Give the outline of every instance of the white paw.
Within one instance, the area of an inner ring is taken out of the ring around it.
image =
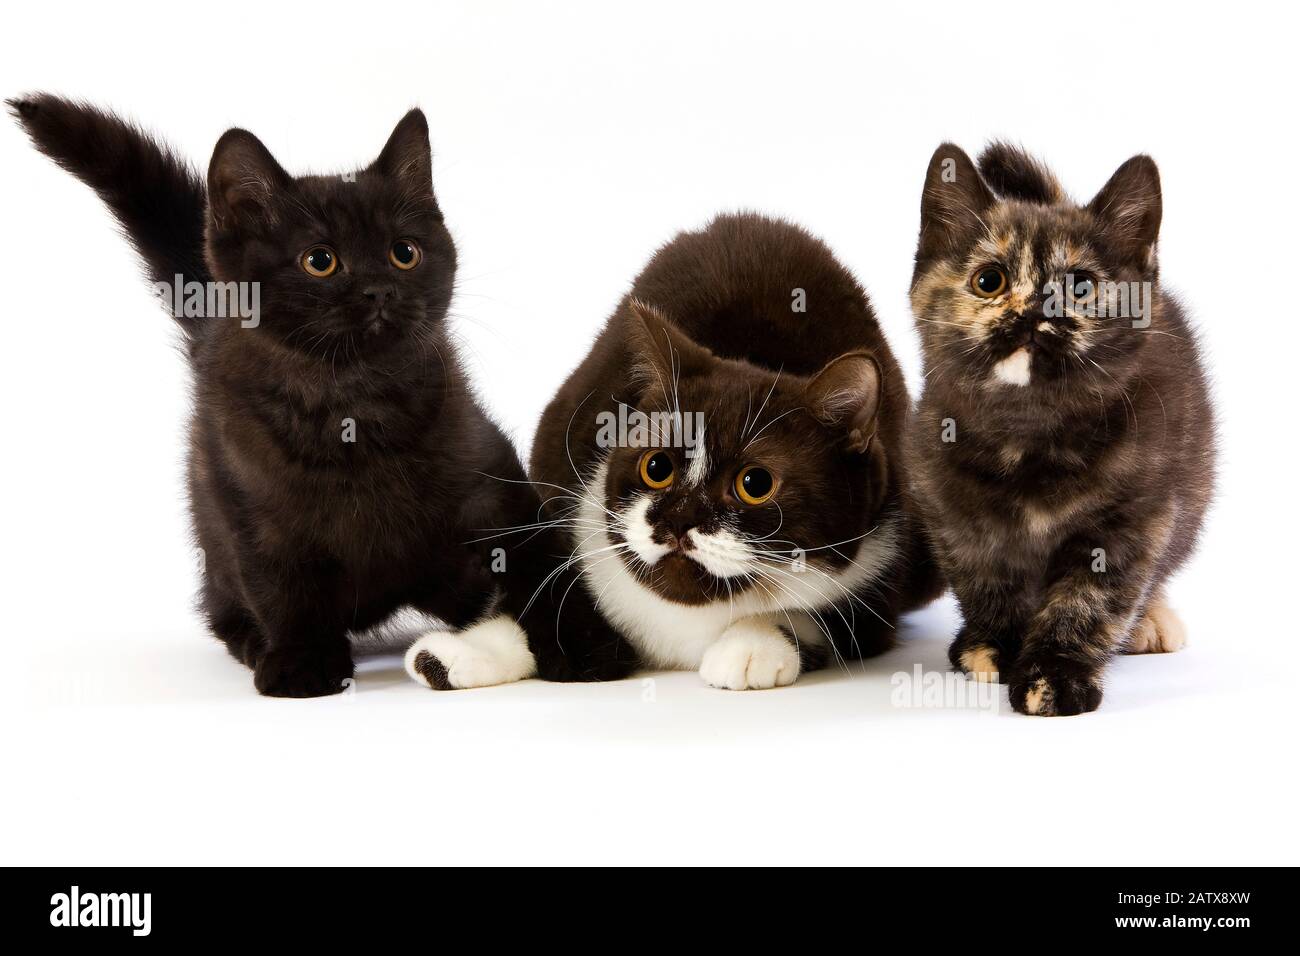
[[[535,659],[528,648],[526,634],[511,617],[501,615],[475,625],[458,634],[436,631],[419,638],[405,653],[405,668],[412,678],[430,688],[439,690],[489,686],[513,682],[533,676],[536,672]]]
[[[711,686],[731,690],[764,689],[792,684],[800,673],[800,656],[792,642],[775,626],[759,621],[743,621],[733,625],[704,652],[699,671],[703,680]]]

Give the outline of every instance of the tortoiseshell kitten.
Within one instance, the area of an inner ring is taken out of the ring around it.
[[[548,516],[568,531],[578,583],[564,585],[588,594],[627,641],[630,660],[655,668],[694,669],[712,686],[736,690],[779,687],[831,659],[866,657],[890,647],[898,614],[936,596],[939,580],[904,502],[900,448],[910,398],[862,288],[822,243],[791,224],[751,215],[721,216],[704,230],[681,234],[657,253],[604,327],[592,350],[545,410],[533,448],[530,474],[549,494]],[[657,433],[621,432],[609,424],[638,414],[671,424]],[[430,655],[460,655],[454,639],[438,636],[424,648]],[[504,650],[507,634],[496,625],[488,636]]]
[[[1162,207],[1158,168],[1146,155],[1127,160],[1087,205],[1072,203],[1046,168],[1016,148],[996,143],[981,156],[978,169],[962,150],[947,143],[934,152],[926,178],[911,299],[923,343],[927,379],[909,444],[916,492],[936,555],[960,602],[965,624],[949,650],[952,665],[978,678],[1006,680],[1014,709],[1025,714],[1068,715],[1096,710],[1102,698],[1102,671],[1114,653],[1176,651],[1184,642],[1184,627],[1166,602],[1164,583],[1193,551],[1212,492],[1215,448],[1212,406],[1193,331],[1176,302],[1159,288],[1156,249]]]
[[[627,671],[615,658],[619,640],[587,600],[569,601],[562,623],[542,584],[565,542],[549,530],[516,542],[486,541],[482,530],[533,521],[540,505],[511,444],[475,401],[444,323],[455,280],[456,251],[434,195],[427,123],[419,109],[403,117],[373,163],[347,175],[290,176],[252,133],[232,128],[216,144],[205,180],[155,139],[110,113],[44,93],[9,101],[13,112],[38,148],[97,191],[123,227],[156,283],[215,290],[248,286],[260,308],[247,315],[207,309],[173,311],[186,343],[195,382],[187,478],[196,537],[204,555],[201,610],[232,655],[253,670],[255,688],[270,697],[311,697],[341,692],[354,672],[350,639],[408,607],[463,628],[496,609],[527,627],[531,666],[550,680],[604,679]]]

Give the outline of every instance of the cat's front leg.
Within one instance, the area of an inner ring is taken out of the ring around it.
[[[626,639],[610,624],[595,603],[579,563],[555,557],[572,552],[573,544],[555,527],[531,534],[512,549],[501,610],[520,623],[527,636],[527,645],[535,659],[536,675],[543,680],[562,682],[591,682],[617,680],[628,676],[638,665],[636,653]]]
[[[736,621],[703,654],[699,672],[704,681],[714,687],[732,690],[765,689],[793,684],[801,670],[800,652],[790,634],[767,617],[755,616]]]
[[[466,689],[511,683],[537,675],[537,662],[530,650],[527,635],[510,614],[494,615],[460,632],[433,631],[416,640],[405,653],[405,668],[413,679],[434,690]]]
[[[344,691],[355,672],[345,624],[338,612],[333,588],[334,570],[314,561],[297,563],[248,558],[241,560],[241,572],[259,630],[264,638],[264,647],[253,662],[255,687],[263,696],[305,698],[332,695]]]
[[[557,630],[556,617],[546,615],[546,608],[530,610],[524,617],[530,627],[526,630],[507,609],[458,632],[434,631],[416,640],[405,654],[405,668],[412,678],[433,690],[465,689],[510,683],[534,677],[550,681],[571,682],[613,680],[627,676],[637,664],[628,644],[605,623],[583,594],[574,603],[586,613],[570,613],[576,609],[565,606],[562,615],[562,630]]]
[[[985,570],[953,569],[949,574],[962,611],[964,624],[949,648],[949,659],[954,668],[978,681],[993,682],[1005,681],[1020,652],[1023,630],[1030,614],[1024,586],[1019,575],[1009,572],[990,575]]]
[[[1019,713],[1043,716],[1068,716],[1094,711],[1102,701],[1102,673],[1108,661],[1126,645],[1142,595],[1150,590],[1155,551],[1151,546],[1161,522],[1149,520],[1126,524],[1117,520],[1084,535],[1070,537],[1056,552],[1050,564],[1043,603],[1031,621],[1010,682],[1010,702]]]
[[[638,663],[631,647],[599,612],[580,577],[582,571],[553,556],[564,544],[557,534],[546,530],[507,548],[505,588],[493,614],[457,632],[434,631],[418,639],[405,654],[405,668],[414,680],[434,690],[464,689],[504,684],[535,677],[549,681],[570,682],[615,680],[628,676]]]

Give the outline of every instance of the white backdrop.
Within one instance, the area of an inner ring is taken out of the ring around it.
[[[1294,541],[1295,238],[1295,12],[1280,5],[1073,5],[1054,13],[1046,3],[859,5],[775,4],[243,4],[207,8],[157,3],[128,8],[66,3],[8,8],[0,94],[45,89],[88,98],[130,113],[203,164],[226,126],[253,129],[291,171],[347,169],[372,158],[404,109],[422,105],[433,129],[436,188],[462,257],[454,321],[480,392],[525,451],[541,409],[652,250],[676,231],[740,206],[789,216],[824,237],[863,281],[914,386],[919,362],[906,297],[925,162],[943,138],[977,151],[991,137],[1014,138],[1047,159],[1078,198],[1087,199],[1131,153],[1151,152],[1164,180],[1163,277],[1201,323],[1222,411],[1221,494],[1200,556],[1171,589],[1192,634],[1184,653],[1117,661],[1101,712],[1065,721],[891,705],[891,675],[917,665],[940,671],[956,615],[948,601],[910,621],[902,647],[860,669],[814,675],[787,689],[743,695],[707,689],[693,673],[583,687],[528,684],[438,696],[409,683],[393,657],[366,662],[355,695],[313,702],[264,700],[197,621],[181,478],[187,374],[171,331],[96,197],[31,149],[12,122],[0,123],[0,265],[5,311],[0,363],[3,646],[8,692],[0,696],[0,842],[10,863],[442,862],[739,862],[1296,863]]]

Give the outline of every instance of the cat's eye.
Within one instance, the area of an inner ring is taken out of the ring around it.
[[[1071,275],[1069,280],[1072,284],[1071,293],[1073,301],[1085,303],[1092,299],[1096,292],[1096,283],[1092,276],[1085,273],[1076,273]]]
[[[420,262],[422,255],[419,246],[411,240],[402,239],[394,242],[390,248],[389,255],[390,262],[399,269],[406,270],[414,269]]]
[[[737,497],[744,503],[750,505],[760,505],[770,499],[776,490],[776,479],[769,470],[760,466],[753,465],[743,468],[736,476],[734,486]]]
[[[663,451],[652,451],[644,452],[640,460],[639,471],[642,482],[652,490],[661,490],[671,485],[674,479],[674,466],[671,457]]]
[[[971,278],[970,285],[973,292],[977,295],[984,298],[993,298],[1003,293],[1008,285],[1006,273],[998,266],[985,266],[975,272]]]
[[[311,248],[304,252],[300,260],[301,267],[310,275],[320,278],[327,277],[333,274],[338,268],[338,258],[328,246],[319,245]]]

